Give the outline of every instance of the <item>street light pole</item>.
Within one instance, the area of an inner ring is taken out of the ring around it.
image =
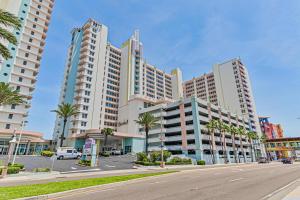
[[[17,145],[13,158],[12,165],[16,164],[15,163],[16,156],[19,149],[19,147],[23,131],[24,127],[25,127],[25,123],[27,123],[27,121],[22,121],[20,135],[19,133],[19,138],[17,144]]]

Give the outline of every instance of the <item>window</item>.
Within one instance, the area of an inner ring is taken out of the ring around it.
[[[36,26],[37,25],[33,24],[33,28],[36,28]]]
[[[90,96],[90,91],[85,91],[85,95]]]
[[[20,76],[18,80],[20,81],[18,82],[20,82],[24,81],[23,80],[22,76],[21,78]]]
[[[83,113],[82,116],[82,118],[87,118],[87,114],[85,113]]]
[[[34,40],[31,38],[29,38],[29,42],[32,42]]]
[[[6,124],[5,129],[10,129],[10,124]]]
[[[36,11],[36,15],[39,15],[39,11]]]
[[[84,128],[87,124],[87,122],[81,122],[81,126],[84,126]]]
[[[34,18],[34,21],[37,22],[38,20],[38,18]]]
[[[72,153],[72,150],[67,150],[67,153]]]
[[[31,35],[34,35],[34,33],[35,32],[31,31]]]
[[[88,110],[88,106],[84,105],[83,107],[84,108],[82,109],[87,111]]]
[[[31,48],[31,46],[27,46],[27,49],[30,50]]]
[[[36,6],[40,9],[41,9],[41,5]]]
[[[29,53],[25,53],[25,57],[29,57]]]
[[[16,104],[12,104],[11,107],[11,109],[15,109],[16,108]]]
[[[12,119],[13,118],[13,114],[9,114],[8,117],[8,119]]]
[[[21,73],[25,73],[25,69],[21,69]]]
[[[20,91],[20,86],[17,86],[16,89],[18,91]]]
[[[27,65],[27,61],[23,61],[23,65]]]

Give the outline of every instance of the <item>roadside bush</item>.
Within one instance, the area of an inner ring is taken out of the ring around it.
[[[206,164],[204,160],[198,160],[197,163],[197,165],[205,165]]]
[[[141,152],[136,154],[137,156],[137,161],[148,162],[149,162],[149,160],[146,154],[147,153]]]
[[[137,164],[145,166],[159,166],[160,164],[160,162],[149,162],[145,161],[147,162],[141,161],[136,161],[135,164]]]
[[[78,164],[81,165],[87,166],[91,166],[91,160],[79,160]]]
[[[24,168],[24,164],[17,163],[16,162],[13,166],[12,163],[8,163],[8,166],[11,167],[19,167],[22,171]]]
[[[33,172],[37,172],[35,173],[40,172],[50,172],[50,168],[35,168],[34,167]]]
[[[170,161],[165,164],[170,165],[175,165],[188,164],[192,164],[192,163],[191,159],[187,158],[173,157]]]
[[[47,150],[41,152],[41,156],[50,157],[52,157],[54,154],[54,152],[50,151],[45,151]]]
[[[7,173],[10,174],[18,174],[20,170],[20,168],[18,167],[8,167],[8,169]]]
[[[106,152],[102,152],[100,155],[104,157],[109,157],[110,155],[110,154]]]
[[[154,151],[150,153],[150,161],[152,162],[161,161],[161,151]],[[163,158],[165,162],[166,162],[168,158],[172,155],[171,152],[167,151],[163,151]]]

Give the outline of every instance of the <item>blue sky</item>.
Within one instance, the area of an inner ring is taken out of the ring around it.
[[[55,109],[58,103],[60,88],[62,80],[67,51],[71,38],[70,32],[73,27],[79,27],[89,18],[93,18],[109,27],[109,41],[118,47],[130,36],[135,29],[140,29],[141,39],[144,45],[144,54],[148,62],[167,71],[179,66],[183,71],[184,81],[210,71],[213,64],[240,56],[249,71],[258,114],[272,116],[273,122],[282,124],[287,136],[300,136],[300,120],[296,119],[300,114],[300,0],[291,0],[287,3],[280,0],[256,0],[248,1],[228,0],[203,1],[199,0],[104,0],[71,0],[57,0],[55,4],[42,61],[39,77],[30,112],[28,129],[44,132],[46,138],[51,138],[54,124],[55,116],[50,110]]]

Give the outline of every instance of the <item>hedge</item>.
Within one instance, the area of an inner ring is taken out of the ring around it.
[[[205,165],[206,164],[204,160],[199,160],[198,162],[197,160],[197,165]]]
[[[81,165],[87,166],[91,166],[91,160],[79,160],[78,164]]]
[[[50,172],[50,168],[35,168],[34,167],[33,172]]]
[[[20,169],[19,167],[8,167],[7,174],[15,174],[19,173]],[[2,168],[0,168],[0,176],[2,173]]]
[[[43,156],[48,157],[52,157],[54,154],[54,152],[50,151],[45,151],[47,150],[41,152],[42,157]]]
[[[24,164],[19,163],[15,163],[13,166],[10,162],[8,165],[10,167],[19,167],[22,171],[24,168]]]

